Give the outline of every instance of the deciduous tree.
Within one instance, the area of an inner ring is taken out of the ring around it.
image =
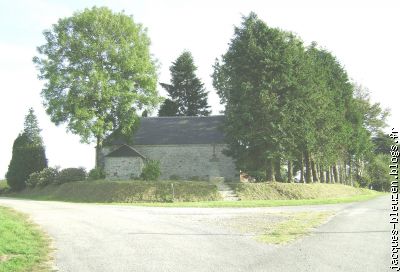
[[[117,130],[124,135],[130,135],[138,125],[139,119],[138,112],[144,110],[151,110],[157,106],[160,101],[156,88],[157,77],[155,62],[151,57],[149,50],[150,41],[142,25],[134,22],[131,16],[127,16],[123,13],[113,13],[110,9],[94,7],[75,14],[71,17],[61,19],[49,30],[44,31],[46,43],[38,47],[39,56],[33,57],[39,71],[39,78],[45,81],[42,93],[45,108],[51,119],[57,125],[65,122],[69,131],[80,136],[83,142],[96,142],[97,151],[96,162],[101,168],[101,162],[99,154],[104,138],[112,132]]]

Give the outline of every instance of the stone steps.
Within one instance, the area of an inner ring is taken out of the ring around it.
[[[221,195],[222,196],[224,201],[239,201],[240,199],[234,190],[227,184],[223,182],[217,184],[218,190]]]

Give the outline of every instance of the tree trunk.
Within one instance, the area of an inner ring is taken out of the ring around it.
[[[278,158],[277,158],[273,160],[274,164],[274,169],[275,177],[276,181],[283,182],[283,179],[281,173],[281,160],[279,156]]]
[[[100,169],[104,169],[104,163],[103,159],[102,152],[103,143],[101,138],[99,137],[97,137],[96,150],[96,156],[95,163],[95,167]]]
[[[312,181],[311,165],[310,161],[310,157],[308,151],[306,151],[304,152],[305,166],[305,182],[307,183],[311,183]]]
[[[334,164],[333,167],[333,171],[334,183],[338,183],[339,179],[338,174],[338,169],[336,164]]]
[[[326,183],[331,183],[330,168],[330,166],[327,167],[326,176]]]
[[[352,162],[350,157],[349,164],[349,178],[351,186],[354,186],[352,175]]]
[[[303,183],[304,183],[304,169],[303,156],[301,156],[300,161],[300,182]]]
[[[273,160],[271,159],[267,159],[266,170],[266,180],[269,181],[275,181],[275,177],[274,170]]]
[[[311,161],[312,176],[313,182],[319,182],[318,174],[317,169],[316,163],[315,163],[313,159]]]
[[[288,170],[288,180],[287,180],[290,184],[293,180],[292,165],[292,163],[289,159],[288,162],[288,166],[287,164]]]
[[[323,168],[320,164],[319,168],[320,176],[320,181],[321,183],[325,183],[325,177],[323,169]]]

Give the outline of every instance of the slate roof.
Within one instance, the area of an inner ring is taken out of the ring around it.
[[[125,144],[123,144],[123,145],[106,155],[106,157],[140,157],[144,159],[146,158],[133,148]]]
[[[161,145],[184,144],[219,144],[224,143],[224,135],[222,131],[224,116],[191,117],[185,116],[181,116],[177,117],[149,117],[141,119],[140,127],[133,136],[132,143],[134,145]],[[126,144],[126,141],[121,138],[116,137],[109,142],[112,145]]]

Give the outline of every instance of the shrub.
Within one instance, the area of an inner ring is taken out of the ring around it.
[[[39,174],[39,180],[37,184],[37,186],[42,186],[42,187],[56,182],[57,178],[58,178],[59,172],[57,168],[53,168],[49,167],[51,168],[46,168],[42,170]]]
[[[43,171],[33,173],[31,174],[26,182],[27,186],[30,187],[40,186],[43,187],[49,184],[57,182],[56,181],[59,173],[57,168],[46,168],[42,170]]]
[[[142,179],[147,181],[152,180],[156,180],[160,177],[161,173],[160,166],[160,162],[155,160],[148,160],[142,171],[141,176]]]
[[[104,169],[98,168],[93,168],[93,169],[89,171],[88,175],[88,179],[91,180],[98,180],[103,179],[105,178],[105,174],[103,170]]]
[[[86,172],[84,168],[67,168],[60,171],[57,178],[57,183],[61,184],[62,183],[76,181],[82,181],[86,179]]]
[[[32,188],[36,186],[39,181],[40,173],[38,172],[34,172],[29,175],[29,177],[26,182],[27,187],[31,187]]]

